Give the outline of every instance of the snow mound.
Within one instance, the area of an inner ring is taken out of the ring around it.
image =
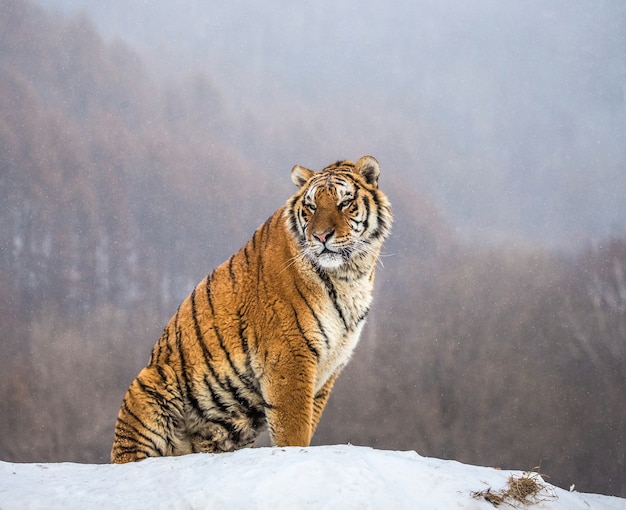
[[[506,471],[423,457],[414,452],[398,452],[343,445],[302,448],[255,448],[220,454],[200,454],[177,457],[148,459],[138,463],[122,465],[93,465],[66,463],[50,464],[21,464],[0,462],[0,509],[164,509],[342,509],[488,509],[494,507],[487,501],[474,495],[490,488],[497,490],[505,487],[510,475],[523,476],[522,472]],[[626,499],[565,491],[544,482],[549,496],[531,508],[564,510],[589,509],[626,510]]]

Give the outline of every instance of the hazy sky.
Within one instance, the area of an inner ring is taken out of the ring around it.
[[[323,145],[332,154],[343,151],[343,157],[359,157],[361,151],[376,153],[434,197],[459,225],[494,233],[511,229],[533,239],[548,241],[556,236],[586,237],[625,233],[626,221],[621,201],[626,191],[626,4],[620,0],[552,1],[525,0],[437,1],[322,1],[313,3],[230,1],[113,1],[40,0],[40,4],[70,12],[85,8],[107,38],[120,37],[151,57],[154,69],[174,69],[183,76],[192,69],[208,71],[230,109],[253,119],[250,130],[267,131],[245,139],[249,157],[258,164],[327,163],[324,151],[303,139],[288,140],[292,151],[273,143],[270,133],[285,129],[285,112],[299,116],[305,127],[325,125],[328,139]],[[235,145],[244,143],[242,133],[226,133]]]

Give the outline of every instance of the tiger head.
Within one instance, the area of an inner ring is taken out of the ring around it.
[[[379,163],[372,156],[364,156],[355,163],[348,161],[339,161],[317,173],[296,164],[291,171],[292,180],[300,189],[288,202],[286,212],[288,225],[301,250],[302,255],[316,267],[326,270],[355,267],[377,259],[383,241],[390,233],[392,218],[389,202],[384,194],[378,189]]]

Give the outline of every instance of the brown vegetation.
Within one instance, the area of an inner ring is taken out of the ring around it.
[[[525,507],[545,501],[556,499],[556,495],[544,484],[540,475],[535,472],[526,472],[521,476],[511,475],[507,482],[507,486],[505,489],[497,490],[490,488],[480,491],[473,492],[472,496],[478,499],[484,499],[497,507],[503,504],[509,505],[515,508],[523,506]]]

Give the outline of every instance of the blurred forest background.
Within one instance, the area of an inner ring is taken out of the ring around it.
[[[144,364],[164,325],[193,285],[247,241],[254,230],[294,192],[288,173],[295,163],[319,169],[335,160],[373,154],[382,164],[381,186],[392,200],[396,221],[379,270],[375,301],[361,345],[337,384],[315,438],[315,444],[349,442],[504,468],[530,469],[537,465],[559,486],[626,497],[626,5],[620,0],[514,0],[382,2],[376,0],[304,3],[117,0],[2,0],[0,7],[0,460],[107,462],[117,410],[127,386]]]

